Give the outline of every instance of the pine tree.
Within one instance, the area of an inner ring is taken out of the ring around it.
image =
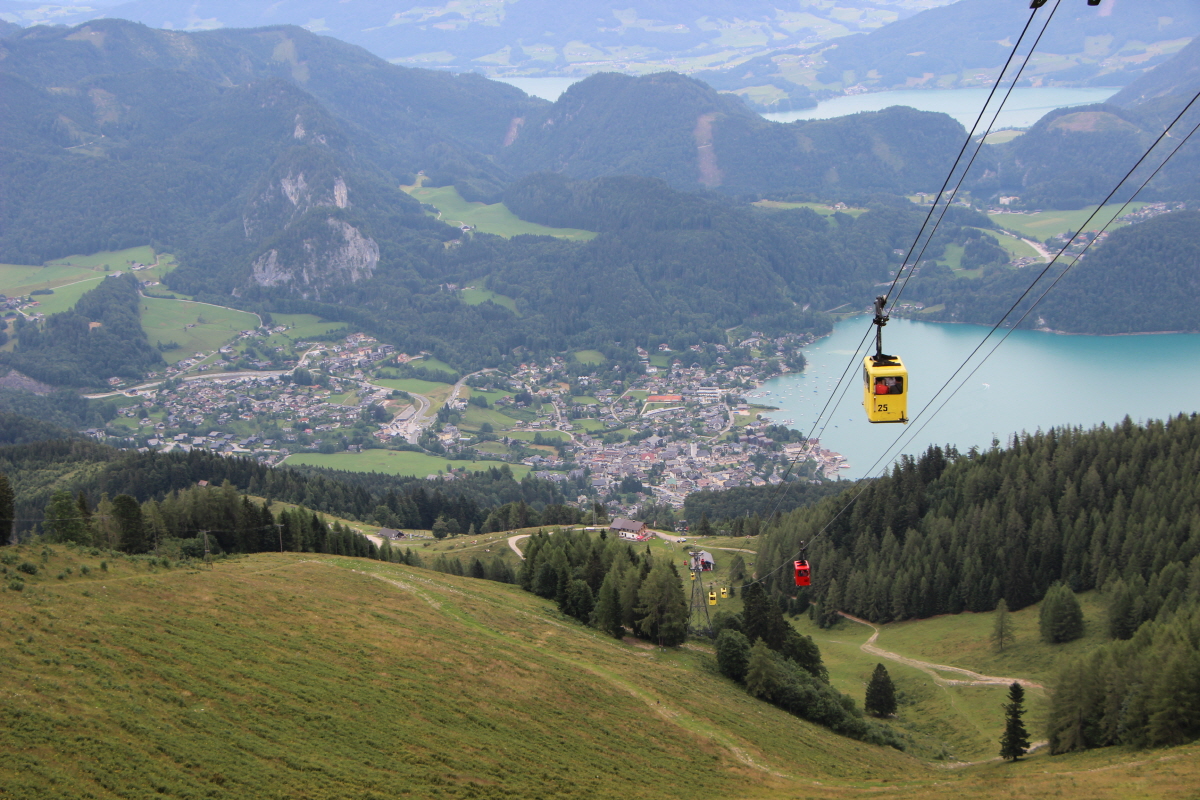
[[[864,706],[866,712],[878,717],[890,716],[896,712],[897,706],[894,686],[885,667],[881,663],[876,666],[866,690]]]
[[[1030,744],[1027,731],[1022,718],[1024,713],[1023,703],[1024,697],[1024,691],[1019,682],[1014,682],[1010,687],[1008,696],[1009,702],[1004,706],[1006,717],[1004,733],[1002,737],[1000,755],[1006,760],[1014,761],[1026,754]]]
[[[1005,646],[1013,644],[1015,638],[1006,600],[1001,598],[996,608],[994,628],[991,637],[992,644],[998,652],[1003,652]]]

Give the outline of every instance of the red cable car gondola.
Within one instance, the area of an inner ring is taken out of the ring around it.
[[[810,568],[807,560],[799,560],[794,561],[795,579],[796,586],[809,586],[811,583],[810,572]]]

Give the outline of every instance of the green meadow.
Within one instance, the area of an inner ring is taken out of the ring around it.
[[[256,314],[191,301],[142,298],[142,327],[151,343],[177,342],[181,347],[163,352],[164,359],[171,364],[200,352],[216,350],[234,338],[239,331],[256,328],[259,323]]]
[[[357,472],[375,472],[386,474],[422,477],[446,470],[447,464],[451,464],[455,469],[484,470],[492,466],[499,466],[499,462],[453,460],[410,451],[401,451],[373,449],[357,453],[337,453],[331,454],[307,453],[288,456],[287,465],[302,465]],[[517,479],[522,479],[530,471],[530,467],[520,464],[509,464],[510,468]]]
[[[600,351],[594,350],[581,350],[573,353],[574,359],[580,363],[592,365],[597,365],[602,364],[607,360]]]
[[[473,225],[478,232],[493,234],[509,238],[513,236],[525,234],[554,236],[575,241],[586,241],[596,237],[597,233],[578,229],[554,228],[521,220],[501,203],[488,205],[480,202],[469,202],[463,199],[453,186],[434,188],[421,186],[401,187],[421,202],[437,208],[443,221],[455,225]]]
[[[489,301],[506,308],[518,315],[515,299],[485,289],[467,288],[460,291],[460,297],[466,305],[479,305]]]
[[[1076,210],[1054,211],[1041,211],[1037,213],[1005,213],[988,215],[997,225],[1041,242],[1046,239],[1068,231],[1079,231],[1098,206],[1093,205]],[[1099,230],[1115,214],[1122,209],[1121,204],[1108,204],[1087,226],[1088,230]],[[1124,214],[1139,210],[1147,203],[1136,202],[1130,203]],[[1114,221],[1107,229],[1114,230],[1124,226],[1128,223]]]
[[[807,208],[823,216],[831,217],[836,213],[844,213],[856,217],[866,212],[866,208],[850,207],[843,209],[836,209],[832,206],[813,202],[791,202],[768,200],[764,199],[752,203],[752,205],[769,210],[787,210],[801,208]]]
[[[47,266],[57,266],[61,265],[81,267],[91,269],[103,269],[107,267],[114,271],[127,270],[132,262],[150,265],[155,263],[156,255],[152,247],[146,245],[118,251],[106,251],[90,254],[81,254],[73,255],[47,262]]]
[[[62,546],[26,545],[3,549],[6,573],[27,562],[37,575],[24,574],[23,590],[0,589],[0,641],[4,643],[5,691],[0,703],[0,788],[12,798],[385,798],[586,798],[624,800],[727,797],[766,800],[863,797],[1004,800],[1023,797],[1189,798],[1200,783],[1200,745],[1150,751],[1105,750],[1063,757],[1036,755],[1011,765],[992,761],[950,770],[925,758],[851,741],[760,702],[716,672],[711,647],[699,640],[674,650],[612,639],[562,616],[552,604],[515,587],[375,561],[306,553],[265,554],[217,559],[213,567]],[[962,712],[984,712],[1000,695],[972,699],[933,688]],[[507,547],[503,537],[490,534],[470,546],[490,556]],[[857,626],[826,632],[852,646],[870,632]],[[423,556],[468,545],[460,538],[419,548]],[[868,668],[828,654],[840,677]],[[896,680],[903,694],[930,704],[902,674]],[[916,703],[905,700],[899,725]],[[985,713],[980,736],[993,725]]]
[[[315,336],[323,335],[336,330],[346,328],[346,324],[342,322],[332,322],[323,320],[319,317],[309,314],[285,314],[272,312],[271,316],[275,324],[288,326],[285,336],[294,341],[300,341]]]

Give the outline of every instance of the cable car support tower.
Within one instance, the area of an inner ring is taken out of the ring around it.
[[[691,573],[691,595],[688,627],[689,635],[712,638],[712,627],[708,607],[707,592],[704,587],[703,580],[703,561],[699,551],[689,551],[689,569]]]

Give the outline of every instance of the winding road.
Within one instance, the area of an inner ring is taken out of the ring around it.
[[[1044,688],[1041,684],[1018,678],[991,676],[984,675],[967,669],[933,663],[905,657],[893,652],[885,650],[875,645],[880,632],[875,626],[864,620],[842,612],[838,612],[841,617],[871,628],[873,632],[867,641],[859,647],[863,652],[900,663],[920,670],[932,677],[935,683],[942,686],[1009,686],[1015,682],[1027,687]],[[961,675],[966,679],[946,679],[937,673],[945,672]]]

